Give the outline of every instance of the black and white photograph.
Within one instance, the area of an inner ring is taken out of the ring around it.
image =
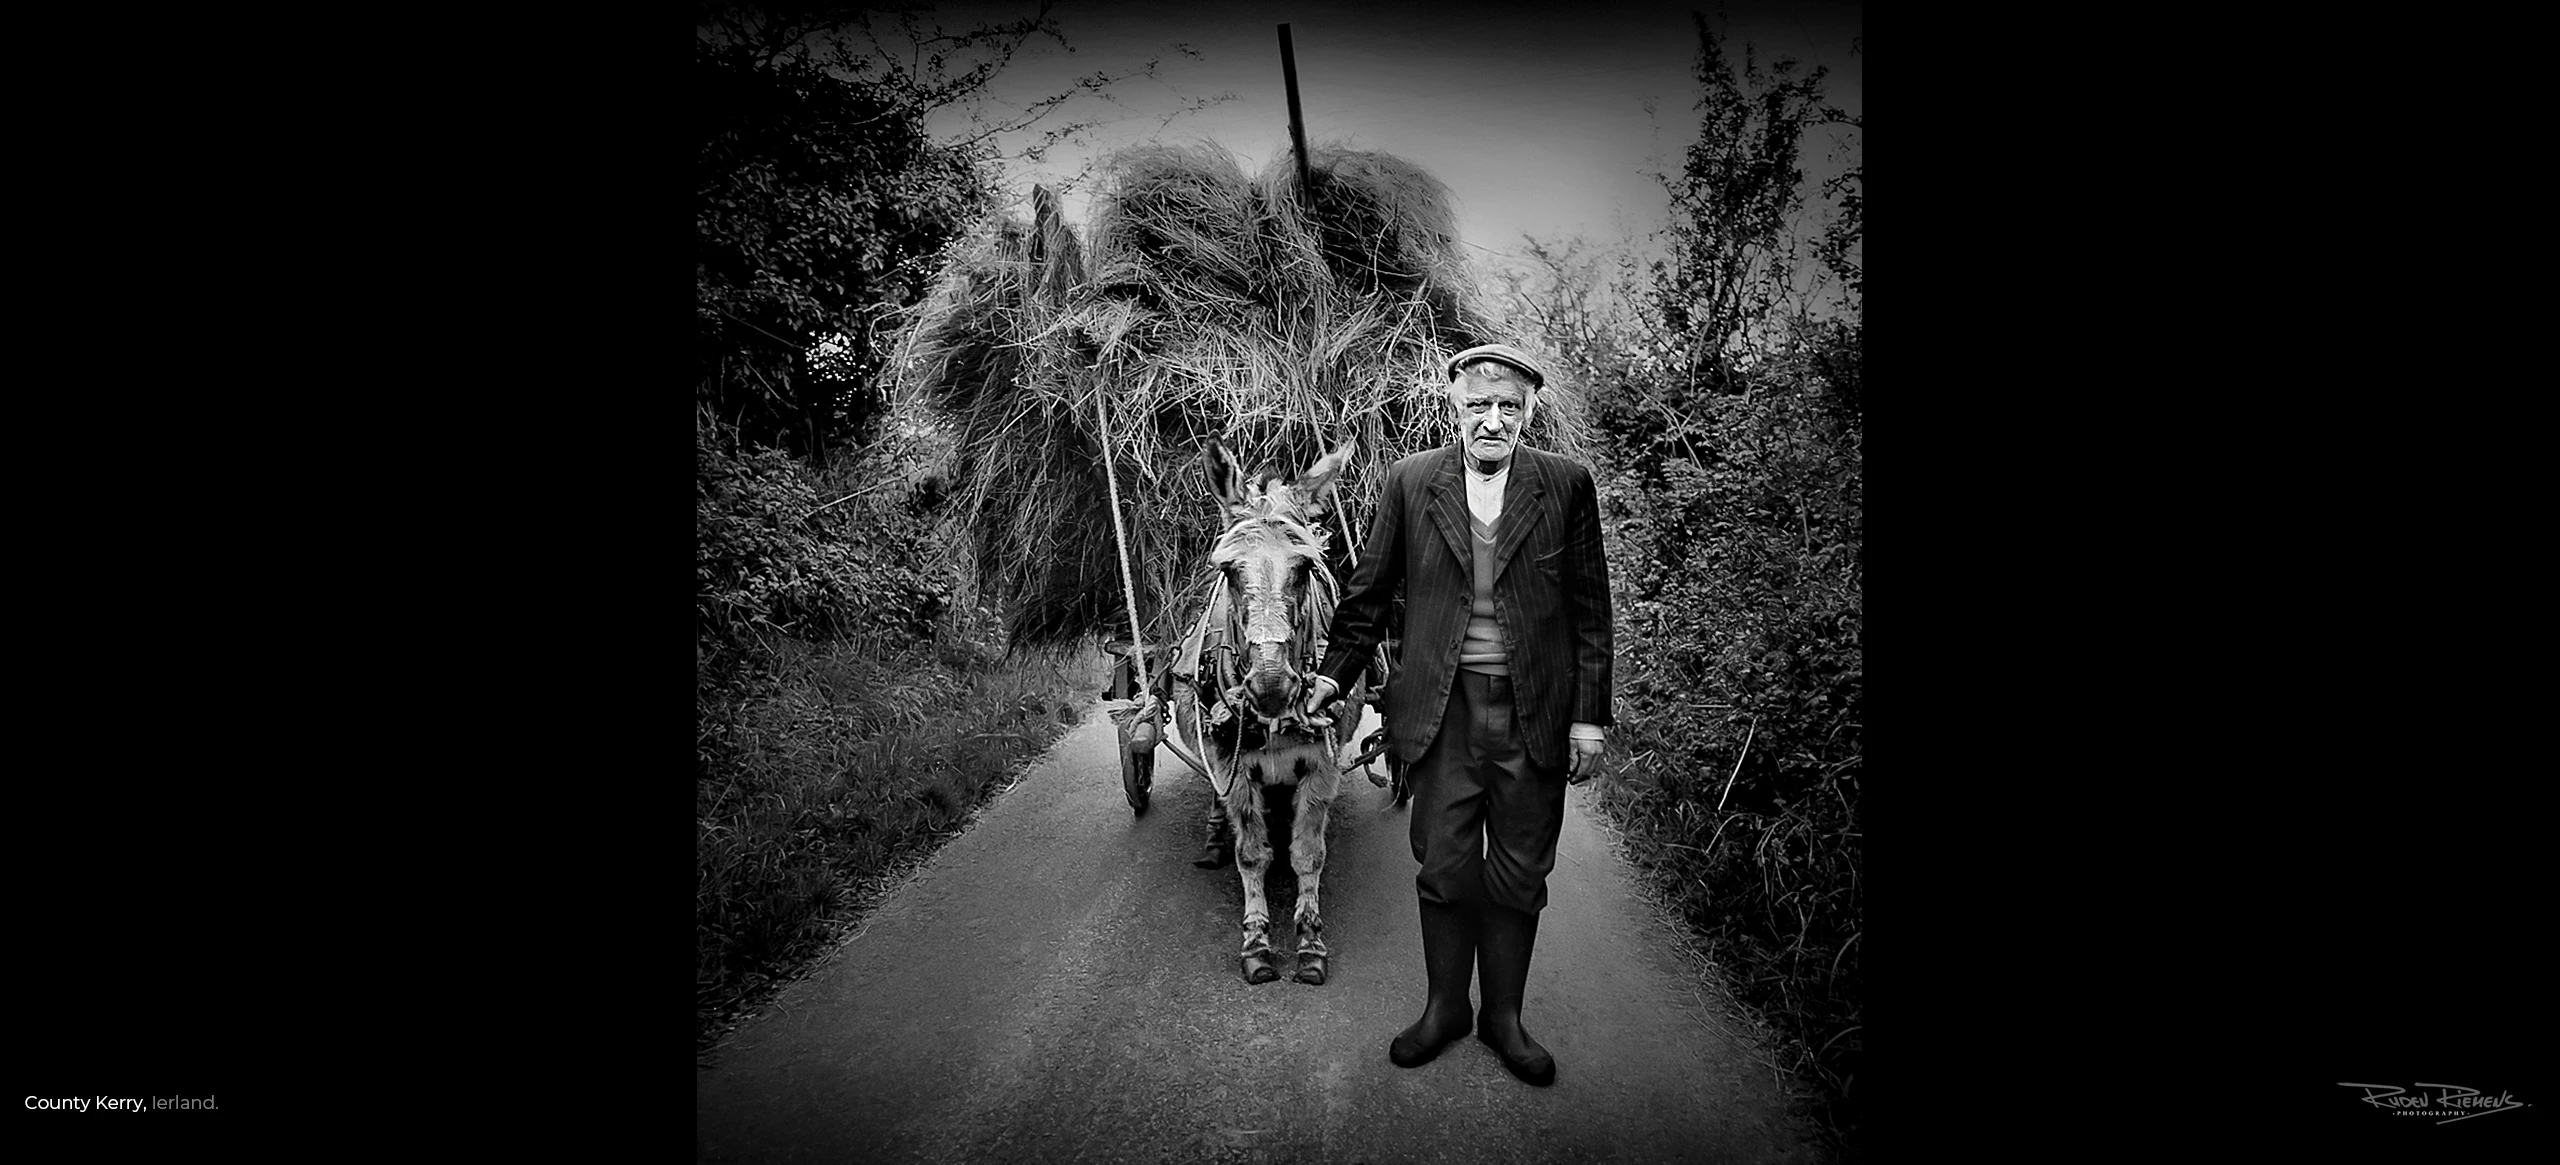
[[[1858,3],[1476,7],[1058,3],[705,9],[695,43],[697,455],[697,1158],[705,1161],[1856,1161],[1862,932],[1862,29]]]
[[[2196,623],[2154,580],[2215,577],[2174,495],[2216,488],[2166,436],[2243,443],[2218,416],[2274,389],[2216,372],[2177,303],[2246,242],[2202,149],[2287,148],[2219,88],[2314,51],[2189,14],[1914,14],[1890,35],[1887,405],[1885,798],[1866,794],[1865,12],[1861,3],[1204,4],[1035,2],[702,7],[681,92],[694,237],[696,705],[694,1157],[701,1162],[1788,1162],[2092,1156],[2129,1135],[2209,1149],[2232,1118],[2268,1145],[2354,1145],[2453,1160],[2538,1117],[2535,1085],[2446,1041],[2504,1030],[2428,1010],[2455,965],[2358,908],[2372,818],[2323,794],[2401,780],[2349,761],[2296,775],[2281,758],[2305,743],[2280,712],[2227,713],[2263,759],[2200,730],[2192,702],[2301,673],[2249,631]]]

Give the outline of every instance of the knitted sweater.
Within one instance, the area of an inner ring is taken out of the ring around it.
[[[1472,605],[1458,659],[1460,669],[1488,674],[1508,675],[1508,667],[1493,599],[1494,587],[1493,553],[1498,539],[1498,525],[1470,515],[1469,519],[1472,535]]]

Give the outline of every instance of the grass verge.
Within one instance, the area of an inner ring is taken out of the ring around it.
[[[1004,657],[964,646],[908,646],[856,640],[813,645],[787,639],[771,644],[770,662],[747,691],[703,700],[697,789],[697,1058],[704,1061],[735,1026],[828,952],[886,887],[952,835],[984,799],[1079,720],[1104,680],[1098,652]]]
[[[1833,1162],[1854,1165],[1862,1156],[1854,1088],[1863,1040],[1857,939],[1861,931],[1860,850],[1853,781],[1836,778],[1824,789],[1830,799],[1780,799],[1771,810],[1709,808],[1685,789],[1695,774],[1668,772],[1659,761],[1626,763],[1594,800],[1614,824],[1623,851],[1644,876],[1648,889],[1685,926],[1686,936],[1714,965],[1730,999],[1743,1006],[1794,1085],[1790,1104]]]

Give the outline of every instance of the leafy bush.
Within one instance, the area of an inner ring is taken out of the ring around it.
[[[1687,383],[1625,370],[1595,396],[1597,417],[1612,449],[1601,484],[1621,642],[1646,646],[1619,654],[1618,741],[1632,761],[1605,801],[1731,974],[1737,995],[1791,1031],[1814,1073],[1845,1095],[1857,1070],[1861,1016],[1858,942],[1862,927],[1859,794],[1863,697],[1860,424],[1823,370],[1854,366],[1854,357],[1832,350],[1855,332],[1810,330],[1793,353],[1731,380],[1736,392],[1690,394],[1676,410],[1660,401]]]
[[[864,632],[928,640],[952,593],[952,580],[938,568],[925,520],[909,508],[894,476],[828,501],[820,498],[821,478],[790,455],[775,449],[741,449],[717,423],[704,418],[697,423],[697,621],[701,632],[732,647],[769,632],[820,641]],[[857,478],[875,460],[856,457],[835,479]]]
[[[825,457],[866,430],[880,403],[874,376],[884,357],[883,327],[894,310],[921,297],[937,252],[986,209],[992,194],[984,146],[936,139],[924,127],[936,96],[860,55],[811,56],[806,50],[731,41],[706,33],[695,46],[689,107],[695,112],[696,395],[759,445],[780,445],[805,456]]]

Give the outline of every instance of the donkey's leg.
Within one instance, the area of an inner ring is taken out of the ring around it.
[[[1241,774],[1226,798],[1226,809],[1233,828],[1236,861],[1243,887],[1244,912],[1242,928],[1241,970],[1248,983],[1272,982],[1278,978],[1269,935],[1270,919],[1265,882],[1271,858],[1260,785]]]
[[[1297,981],[1318,986],[1326,982],[1330,952],[1323,939],[1323,923],[1320,908],[1320,882],[1326,854],[1325,834],[1332,802],[1338,791],[1337,776],[1327,757],[1304,763],[1296,790],[1295,817],[1289,848],[1298,888],[1293,920],[1298,937]]]

